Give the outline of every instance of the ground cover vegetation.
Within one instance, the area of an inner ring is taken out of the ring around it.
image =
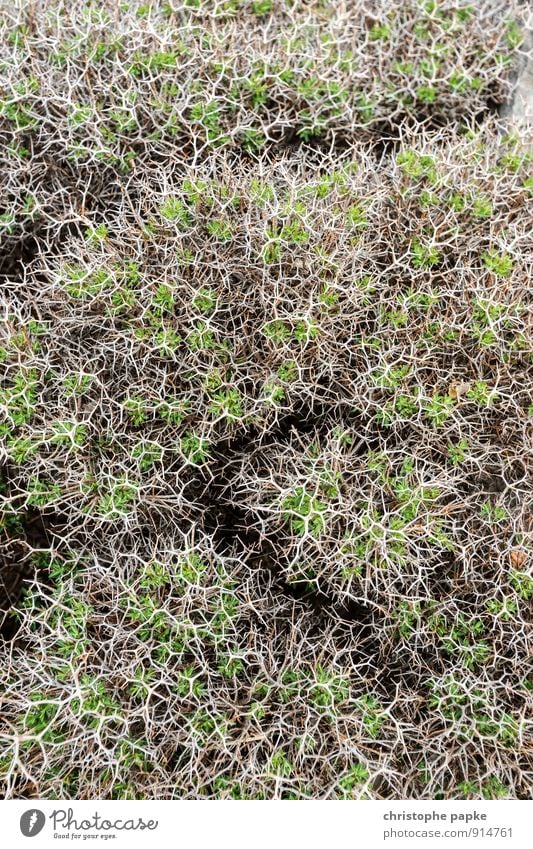
[[[0,781],[6,798],[373,799],[527,799],[532,782],[528,626],[533,592],[531,464],[531,155],[525,130],[503,124],[496,110],[508,98],[521,43],[520,4],[437,0],[100,2],[0,2],[0,259],[2,323],[0,329]]]

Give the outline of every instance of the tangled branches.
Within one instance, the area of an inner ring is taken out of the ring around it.
[[[495,4],[375,3],[341,4],[257,2],[130,4],[120,10],[51,2],[16,4],[6,15],[9,36],[2,66],[2,277],[3,281],[1,559],[3,621],[0,768],[6,795],[54,798],[524,798],[531,783],[528,656],[528,602],[531,597],[531,314],[529,233],[530,159],[524,140],[484,114],[505,96],[517,31]]]

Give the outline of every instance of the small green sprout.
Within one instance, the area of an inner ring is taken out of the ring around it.
[[[348,210],[347,215],[349,226],[353,229],[362,229],[368,227],[368,217],[365,209],[363,205],[352,205]]]
[[[506,25],[506,32],[505,37],[508,45],[511,50],[514,50],[523,43],[524,37],[521,27],[516,20],[509,20]]]
[[[413,636],[416,632],[421,619],[421,613],[420,604],[416,602],[401,601],[399,605],[398,610],[394,615],[394,619],[398,622],[398,630],[400,634],[404,639],[408,639]]]
[[[250,185],[250,196],[258,205],[263,206],[274,199],[275,195],[275,190],[273,185],[261,181],[256,178],[252,178]]]
[[[509,788],[504,785],[496,776],[493,776],[487,780],[482,787],[482,797],[487,800],[504,799],[509,798]]]
[[[140,667],[135,670],[133,679],[128,686],[128,692],[134,699],[145,702],[151,689],[151,686],[155,680],[155,670]]]
[[[170,424],[178,426],[181,425],[187,415],[190,411],[190,404],[187,400],[174,396],[167,396],[162,402],[157,405],[156,410],[157,414],[165,421]]]
[[[378,367],[374,369],[371,375],[372,380],[378,387],[389,390],[399,389],[410,371],[410,366],[405,364],[387,367]]]
[[[344,679],[333,671],[329,670],[321,665],[317,665],[314,675],[314,681],[311,688],[309,696],[310,700],[315,707],[325,709],[328,711],[334,711],[339,705],[347,700],[349,693],[349,687]]]
[[[178,674],[176,683],[173,688],[180,697],[185,698],[191,696],[198,700],[204,697],[206,693],[206,686],[201,679],[199,672],[194,666],[190,665],[183,668]]]
[[[438,264],[440,260],[440,253],[435,247],[425,245],[418,241],[416,241],[412,244],[411,251],[412,263],[415,268],[430,268]]]
[[[188,208],[179,198],[170,196],[160,205],[159,210],[162,217],[169,221],[174,222],[183,227],[189,227],[192,223],[192,217]]]
[[[274,406],[280,405],[285,400],[285,391],[282,386],[277,385],[274,381],[268,381],[265,385],[264,391],[265,393],[266,402]]]
[[[292,383],[297,379],[298,375],[298,363],[294,360],[287,360],[281,364],[278,368],[277,373],[278,378],[282,381],[288,383]]]
[[[161,447],[158,443],[147,440],[142,440],[133,447],[131,453],[131,457],[139,461],[139,467],[141,471],[147,471],[153,464],[161,459],[163,453]]]
[[[209,412],[217,416],[223,416],[227,418],[234,419],[241,418],[243,414],[242,405],[242,400],[238,389],[230,389],[223,392],[217,392],[214,396],[209,407]]]
[[[207,460],[209,452],[209,441],[198,436],[191,432],[187,432],[180,440],[180,450],[190,464],[196,465],[200,465]]]
[[[175,353],[182,341],[181,336],[171,327],[165,327],[154,335],[154,341],[158,352],[161,357],[170,357]]]
[[[46,741],[58,743],[64,739],[62,734],[58,732],[57,721],[62,713],[61,708],[61,703],[46,697],[45,693],[39,692],[32,692],[29,697],[31,704],[27,709],[21,720],[22,729],[27,734],[31,734],[40,737],[41,741]]]
[[[415,178],[427,177],[430,182],[434,182],[436,175],[436,164],[435,160],[432,156],[419,154],[415,149],[411,148],[399,153],[396,158],[397,164],[408,177]]]
[[[157,289],[153,299],[153,303],[154,305],[160,313],[166,312],[170,312],[174,309],[175,303],[172,287],[166,284],[160,284]]]
[[[493,209],[492,204],[489,197],[485,195],[482,195],[475,198],[472,209],[472,214],[479,219],[487,219],[492,215]]]
[[[419,85],[416,90],[416,94],[418,98],[421,102],[428,103],[434,103],[437,98],[438,91],[436,87],[432,85]]]
[[[217,302],[217,296],[213,291],[205,287],[201,287],[195,296],[192,301],[194,307],[204,314],[209,314],[214,310]]]
[[[319,302],[324,305],[325,308],[329,309],[333,309],[337,305],[339,298],[338,293],[326,285],[324,285],[321,290],[319,296]]]
[[[190,332],[185,340],[190,350],[206,351],[213,350],[216,344],[215,335],[206,322],[202,321],[198,321],[195,325],[195,329]]]
[[[374,100],[363,93],[360,93],[356,102],[357,108],[361,121],[366,124],[371,121],[374,116],[374,113],[376,104]]]
[[[516,601],[506,596],[502,600],[492,599],[486,602],[487,609],[494,615],[496,619],[500,619],[503,621],[512,621],[514,616],[517,612],[518,608]]]
[[[499,395],[496,390],[491,390],[486,381],[476,381],[467,393],[467,398],[481,407],[489,407],[498,399]]]
[[[152,561],[144,566],[143,572],[139,583],[140,587],[149,591],[154,591],[170,583],[170,577],[168,569],[165,565],[156,561]]]
[[[67,445],[74,447],[81,447],[87,439],[87,427],[74,421],[58,421],[51,424],[49,432],[47,432],[47,441],[52,444]]]
[[[501,254],[494,250],[490,250],[483,254],[482,257],[486,268],[497,276],[505,278],[509,277],[513,269],[513,262],[511,258],[508,254]]]
[[[83,396],[87,392],[92,382],[94,376],[91,374],[87,374],[80,372],[72,372],[63,379],[63,389],[64,387],[66,397],[78,396],[76,397]]]
[[[37,477],[33,477],[28,486],[28,503],[30,506],[45,507],[60,498],[62,493],[60,485],[44,482]]]
[[[150,407],[149,403],[141,396],[137,395],[127,398],[123,403],[123,407],[129,416],[134,425],[138,426],[142,424],[147,420]]]
[[[233,236],[232,230],[227,222],[222,219],[214,219],[207,222],[206,228],[209,234],[222,242],[231,240]]]
[[[268,239],[261,252],[261,255],[265,263],[270,265],[280,261],[282,249],[279,237],[276,230],[268,229],[266,234]]]
[[[429,421],[435,427],[441,427],[451,415],[455,405],[454,399],[447,394],[445,395],[436,393],[424,406],[424,412]]]
[[[513,568],[511,569],[509,578],[511,586],[520,598],[528,602],[533,596],[533,578],[525,572]]]
[[[372,27],[369,32],[369,37],[371,41],[384,41],[388,40],[390,33],[388,25],[375,23]]]
[[[101,224],[96,227],[91,227],[87,229],[85,234],[87,242],[92,245],[96,245],[100,244],[105,241],[108,232],[108,228],[105,224]]]
[[[295,221],[291,221],[284,225],[281,230],[279,235],[280,239],[292,244],[303,244],[307,242],[309,238],[309,234],[299,222]]]
[[[280,345],[285,341],[290,338],[291,333],[289,328],[286,323],[280,320],[273,320],[263,326],[262,332],[276,344]]]
[[[244,149],[251,153],[255,153],[261,150],[265,145],[267,140],[265,134],[260,130],[253,128],[246,128],[242,134],[242,145]]]
[[[230,655],[225,655],[220,660],[218,667],[218,671],[224,678],[232,679],[239,676],[244,670],[244,663],[242,658]]]
[[[272,755],[270,762],[270,769],[277,777],[290,777],[293,771],[293,765],[283,750],[281,750]]]
[[[98,501],[96,510],[97,514],[106,519],[111,520],[115,520],[125,516],[132,510],[132,502],[136,499],[139,489],[139,485],[131,482],[125,477],[120,477]]]
[[[492,505],[490,501],[486,500],[482,505],[480,511],[482,517],[490,524],[497,524],[508,519],[508,514],[506,508],[496,505]]]
[[[197,205],[204,200],[205,196],[209,189],[209,185],[207,182],[200,180],[193,181],[186,178],[183,183],[183,191],[187,198],[188,202]]]
[[[344,798],[347,799],[352,798],[360,785],[364,784],[370,779],[370,773],[363,763],[359,762],[353,764],[349,770],[338,782]]]
[[[461,439],[457,444],[449,444],[447,455],[450,461],[455,465],[462,463],[468,457],[469,446],[467,440]]]
[[[309,534],[316,537],[323,533],[326,527],[327,504],[306,492],[305,487],[299,486],[281,502],[284,517],[290,524],[292,530],[299,535]]]
[[[39,381],[38,376],[38,372],[34,369],[29,369],[18,372],[13,381],[13,385],[4,389],[0,389],[0,405],[6,408],[8,417],[14,427],[18,427],[30,422],[35,412],[37,400],[37,390]]]
[[[301,343],[307,343],[317,338],[320,331],[319,326],[311,320],[306,318],[297,322],[294,328],[294,336],[297,341]]]
[[[252,3],[252,10],[254,14],[259,15],[263,15],[268,13],[272,11],[273,7],[273,0],[255,0]]]
[[[370,694],[365,694],[356,700],[356,706],[362,711],[363,723],[367,732],[372,739],[378,739],[381,728],[386,719],[386,714],[383,710],[378,699]]]
[[[14,461],[18,465],[25,463],[31,456],[37,452],[40,444],[40,440],[34,436],[30,436],[26,437],[20,436],[8,440],[7,445],[7,451],[9,455]]]

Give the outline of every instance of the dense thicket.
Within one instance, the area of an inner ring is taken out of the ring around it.
[[[531,577],[531,190],[527,131],[503,125],[493,113],[510,92],[510,76],[520,43],[519,6],[438,2],[154,2],[102,3],[0,2],[0,272],[2,277],[1,380],[0,773],[7,797],[76,798],[525,798],[531,785],[528,642]]]

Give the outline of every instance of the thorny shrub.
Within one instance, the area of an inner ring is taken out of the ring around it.
[[[2,595],[0,777],[10,798],[527,798],[531,782],[527,623],[532,594],[531,431],[530,153],[523,131],[504,126],[488,113],[506,98],[521,36],[515,16],[496,3],[406,2],[186,2],[68,3],[1,3],[0,122],[2,329],[0,348]]]

